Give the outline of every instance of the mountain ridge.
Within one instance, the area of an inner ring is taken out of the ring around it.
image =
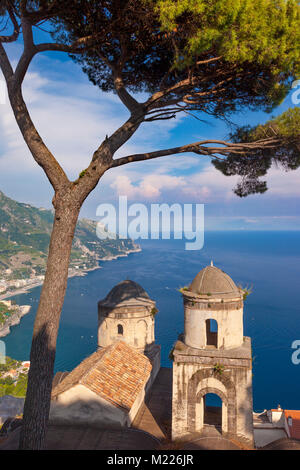
[[[45,270],[54,214],[52,210],[37,208],[29,204],[18,202],[8,197],[0,189],[0,278],[7,279],[26,278],[44,274]],[[81,269],[88,269],[97,268],[98,260],[123,255],[133,251],[139,251],[139,247],[132,240],[108,239],[100,240],[96,234],[97,222],[83,218],[78,221],[75,232],[71,254],[70,267]]]

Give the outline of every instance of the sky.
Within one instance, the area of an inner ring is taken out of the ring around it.
[[[286,172],[278,168],[271,168],[266,178],[269,189],[264,195],[253,195],[240,199],[233,192],[238,177],[225,177],[213,167],[209,158],[192,154],[165,157],[147,162],[134,163],[110,170],[104,175],[95,189],[89,196],[82,207],[81,216],[97,220],[96,213],[99,204],[110,203],[117,205],[119,196],[127,196],[129,205],[136,202],[145,204],[176,203],[204,204],[206,230],[300,230],[300,170]],[[76,179],[81,171],[87,167],[92,156],[106,135],[112,134],[128,117],[128,112],[117,96],[111,93],[105,93],[90,83],[86,75],[65,53],[47,53],[35,57],[25,79],[23,91],[32,119],[45,142],[71,179]],[[8,197],[40,207],[51,208],[53,191],[42,169],[35,163],[20,134],[7,99],[5,104],[0,104],[0,188]],[[173,120],[144,123],[130,141],[117,152],[116,157],[182,145],[208,138],[219,139],[226,138],[230,130],[225,123],[202,115],[205,123],[190,116],[180,116]],[[241,125],[263,123],[272,116],[262,112],[253,113],[245,110],[232,118],[235,123]],[[22,50],[21,42],[5,46],[14,66]],[[294,105],[291,93],[276,111],[271,112],[273,117]],[[36,39],[41,40],[44,35],[39,32]],[[0,71],[0,82],[4,79]],[[136,97],[144,100],[145,95]]]

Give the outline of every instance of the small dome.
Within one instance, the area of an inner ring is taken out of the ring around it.
[[[140,285],[133,281],[129,280],[124,280],[112,288],[111,290],[103,300],[99,301],[99,305],[105,307],[120,307],[152,304],[155,302],[150,299],[147,293]]]
[[[228,297],[232,295],[236,296],[240,296],[241,292],[232,279],[224,272],[220,269],[214,266],[207,266],[198,273],[192,282],[189,290],[194,293],[200,295],[206,295],[216,297]]]

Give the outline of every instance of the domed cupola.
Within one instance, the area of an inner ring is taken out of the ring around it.
[[[151,306],[151,307],[155,306],[155,302],[151,300],[149,296],[145,290],[137,283],[133,281],[129,280],[124,280],[112,288],[105,298],[98,303],[101,307],[107,311],[110,309],[120,309],[120,313],[128,313],[124,309],[124,307],[129,308],[142,307]]]
[[[185,321],[184,340],[187,345],[200,349],[209,348],[232,348],[241,346],[243,343],[243,293],[229,276],[211,263],[211,265],[204,268],[197,274],[189,287],[182,290],[184,301]]]
[[[207,266],[198,273],[192,282],[190,286],[190,291],[198,295],[207,295],[214,298],[230,298],[233,296],[240,296],[241,292],[240,291],[232,279],[225,272],[211,264],[211,266]]]
[[[105,347],[121,339],[141,351],[144,351],[151,346],[155,342],[154,331],[154,318],[156,311],[156,304],[142,287],[134,281],[128,280],[124,280],[111,289],[111,290],[104,299],[98,302],[98,347]]]

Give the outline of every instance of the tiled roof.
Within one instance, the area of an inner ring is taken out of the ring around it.
[[[286,410],[284,411],[287,422],[288,428],[290,433],[290,437],[296,439],[300,439],[300,410]],[[290,427],[288,417],[292,418],[292,424]]]
[[[70,373],[68,372],[57,372],[54,377],[52,384],[52,389],[53,389]]]
[[[52,390],[52,398],[54,399],[60,394],[79,384],[83,385],[101,397],[117,406],[129,411],[138,395],[144,387],[150,375],[152,367],[148,358],[134,349],[123,341],[119,341],[108,347],[101,349],[90,356],[83,361],[71,372],[60,381]]]

